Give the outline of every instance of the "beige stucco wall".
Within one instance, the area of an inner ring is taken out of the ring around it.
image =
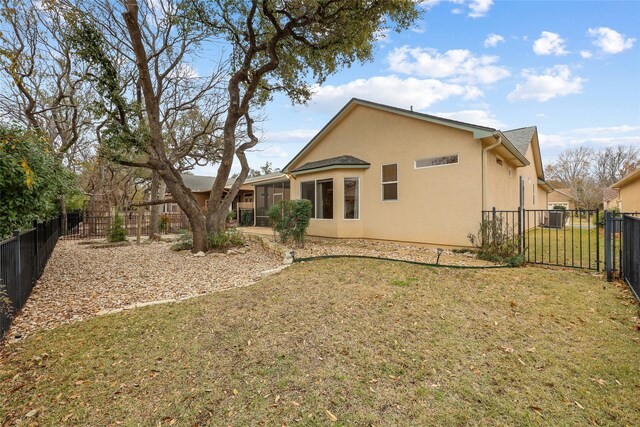
[[[623,186],[619,188],[620,193],[619,198],[620,210],[624,212],[640,212],[640,174],[634,180]]]
[[[315,179],[334,178],[334,220],[312,219],[308,234],[335,237],[356,237],[462,246],[468,246],[467,233],[476,231],[479,225],[482,200],[481,187],[481,148],[472,133],[358,105],[320,141],[292,165],[291,170],[305,163],[343,155],[351,155],[371,163],[370,168],[358,170],[331,170],[295,176],[291,182],[292,200],[300,197],[300,182]],[[360,221],[343,220],[343,180],[344,176],[360,176]],[[381,170],[382,164],[398,163],[398,201],[382,201]],[[415,170],[414,163],[416,159],[448,155],[459,154],[459,163]]]

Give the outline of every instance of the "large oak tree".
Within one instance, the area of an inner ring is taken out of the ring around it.
[[[378,31],[386,27],[399,30],[410,26],[420,14],[414,1],[382,0],[227,0],[204,1],[124,0],[113,4],[87,1],[68,3],[69,33],[78,55],[96,71],[95,84],[103,99],[107,101],[112,154],[124,164],[152,169],[160,176],[175,201],[189,218],[194,237],[193,251],[207,250],[206,235],[223,230],[229,207],[250,170],[245,153],[259,142],[254,131],[254,113],[277,92],[283,92],[295,103],[307,101],[311,95],[311,87],[342,68],[372,58]],[[209,134],[209,143],[220,143],[218,170],[208,203],[208,212],[202,212],[192,194],[184,184],[174,160],[168,155],[166,125],[163,121],[163,107],[166,103],[165,83],[197,55],[212,54],[212,47],[221,60],[206,93],[213,93],[224,107],[216,117],[219,129]],[[119,68],[135,63],[136,75],[135,83],[141,96],[137,103],[127,98]],[[229,191],[224,190],[235,158],[240,163],[241,170]],[[130,62],[115,64],[110,56],[114,47],[123,52],[119,59]]]

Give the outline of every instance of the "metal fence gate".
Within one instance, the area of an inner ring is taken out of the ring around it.
[[[558,209],[534,210],[519,209],[515,211],[493,209],[489,211],[483,211],[481,229],[486,230],[484,238],[495,239],[497,235],[504,243],[513,245],[517,252],[523,254],[526,262],[536,264],[580,268],[600,271],[601,267],[602,241],[600,237],[602,226],[600,210],[562,210]]]
[[[629,212],[625,213],[605,212],[604,220],[605,224],[604,236],[605,244],[604,262],[608,281],[619,279],[625,281],[640,302],[640,212]]]

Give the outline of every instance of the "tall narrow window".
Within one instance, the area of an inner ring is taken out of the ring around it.
[[[382,165],[382,196],[384,201],[398,200],[398,185],[397,164],[391,164],[387,165]]]
[[[328,179],[326,180],[320,180],[316,181],[316,218],[323,219],[333,219],[333,179]]]
[[[344,178],[344,219],[359,219],[359,182],[358,178]]]
[[[535,205],[536,199],[535,195],[536,191],[535,184],[532,184],[532,191],[533,201],[533,205]]]
[[[311,201],[312,205],[311,217],[313,218],[317,217],[315,215],[316,200],[315,195],[315,181],[301,182],[301,199],[305,199]]]

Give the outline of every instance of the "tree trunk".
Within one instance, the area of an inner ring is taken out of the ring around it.
[[[159,240],[159,217],[160,205],[152,205],[150,213],[149,236],[149,240]],[[150,193],[150,200],[157,200],[161,198],[159,195],[160,181],[159,175],[157,171],[152,171],[152,177]]]

